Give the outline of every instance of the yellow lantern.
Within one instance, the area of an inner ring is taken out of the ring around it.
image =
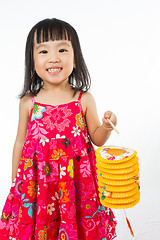
[[[97,168],[97,172],[99,191],[99,195],[101,203],[105,206],[116,209],[123,209],[130,208],[134,206],[138,203],[140,199],[139,174],[139,165],[138,161],[137,152],[131,149],[121,147],[113,146],[104,146],[96,149]]]
[[[131,149],[122,147],[112,146],[104,146],[96,149],[96,158],[97,174],[99,191],[99,195],[101,204],[107,207],[115,209],[125,209],[130,208],[136,205],[140,201],[140,197],[139,172],[139,164],[137,154],[137,152]],[[126,221],[129,228],[132,236],[134,237],[133,230],[126,215]]]

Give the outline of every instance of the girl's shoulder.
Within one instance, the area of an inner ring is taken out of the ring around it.
[[[27,94],[20,99],[20,104],[24,106],[28,106],[28,107],[32,105],[32,99],[30,94]]]
[[[30,111],[32,106],[32,99],[30,94],[27,94],[21,98],[20,101],[19,106],[21,108],[19,109],[28,113],[28,117],[30,115]]]
[[[19,105],[19,118],[17,134],[16,141],[20,142],[24,142],[26,138],[26,136],[28,124],[30,113],[31,106],[32,104],[32,100],[28,93],[27,95],[23,96],[20,100]]]
[[[94,102],[95,102],[94,98],[92,94],[88,92],[84,92],[82,95],[82,102],[87,106],[88,106]]]
[[[83,92],[82,97],[84,100],[88,100],[93,99],[93,95],[89,92]]]
[[[95,106],[95,102],[94,98],[92,94],[88,92],[85,92],[82,94],[81,103],[83,110],[84,114],[86,115],[87,110],[94,106]]]

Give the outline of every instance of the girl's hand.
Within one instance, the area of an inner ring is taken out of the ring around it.
[[[106,111],[104,114],[104,116],[102,120],[103,123],[102,126],[109,131],[112,131],[113,129],[113,128],[107,119],[111,119],[110,120],[116,127],[117,121],[116,115],[112,112],[110,111]]]

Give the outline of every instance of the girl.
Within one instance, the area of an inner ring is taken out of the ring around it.
[[[29,33],[26,45],[25,66],[25,77],[24,88],[20,96],[21,98],[19,108],[19,122],[17,135],[13,150],[12,171],[12,185],[3,210],[0,222],[0,239],[6,240],[10,239],[23,240],[55,240],[59,239],[68,240],[91,240],[112,239],[116,236],[115,231],[116,221],[111,209],[106,208],[100,204],[96,177],[95,154],[91,141],[96,145],[100,146],[104,144],[111,134],[112,128],[108,122],[107,117],[116,125],[116,116],[110,111],[105,112],[101,125],[97,115],[95,102],[91,94],[87,92],[90,86],[90,77],[84,60],[82,54],[78,37],[76,32],[72,26],[65,22],[57,19],[45,19],[34,26]]]

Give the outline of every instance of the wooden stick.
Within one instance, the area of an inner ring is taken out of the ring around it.
[[[110,119],[107,119],[110,124],[116,132],[118,135],[119,133],[119,132],[115,126],[111,121]]]

